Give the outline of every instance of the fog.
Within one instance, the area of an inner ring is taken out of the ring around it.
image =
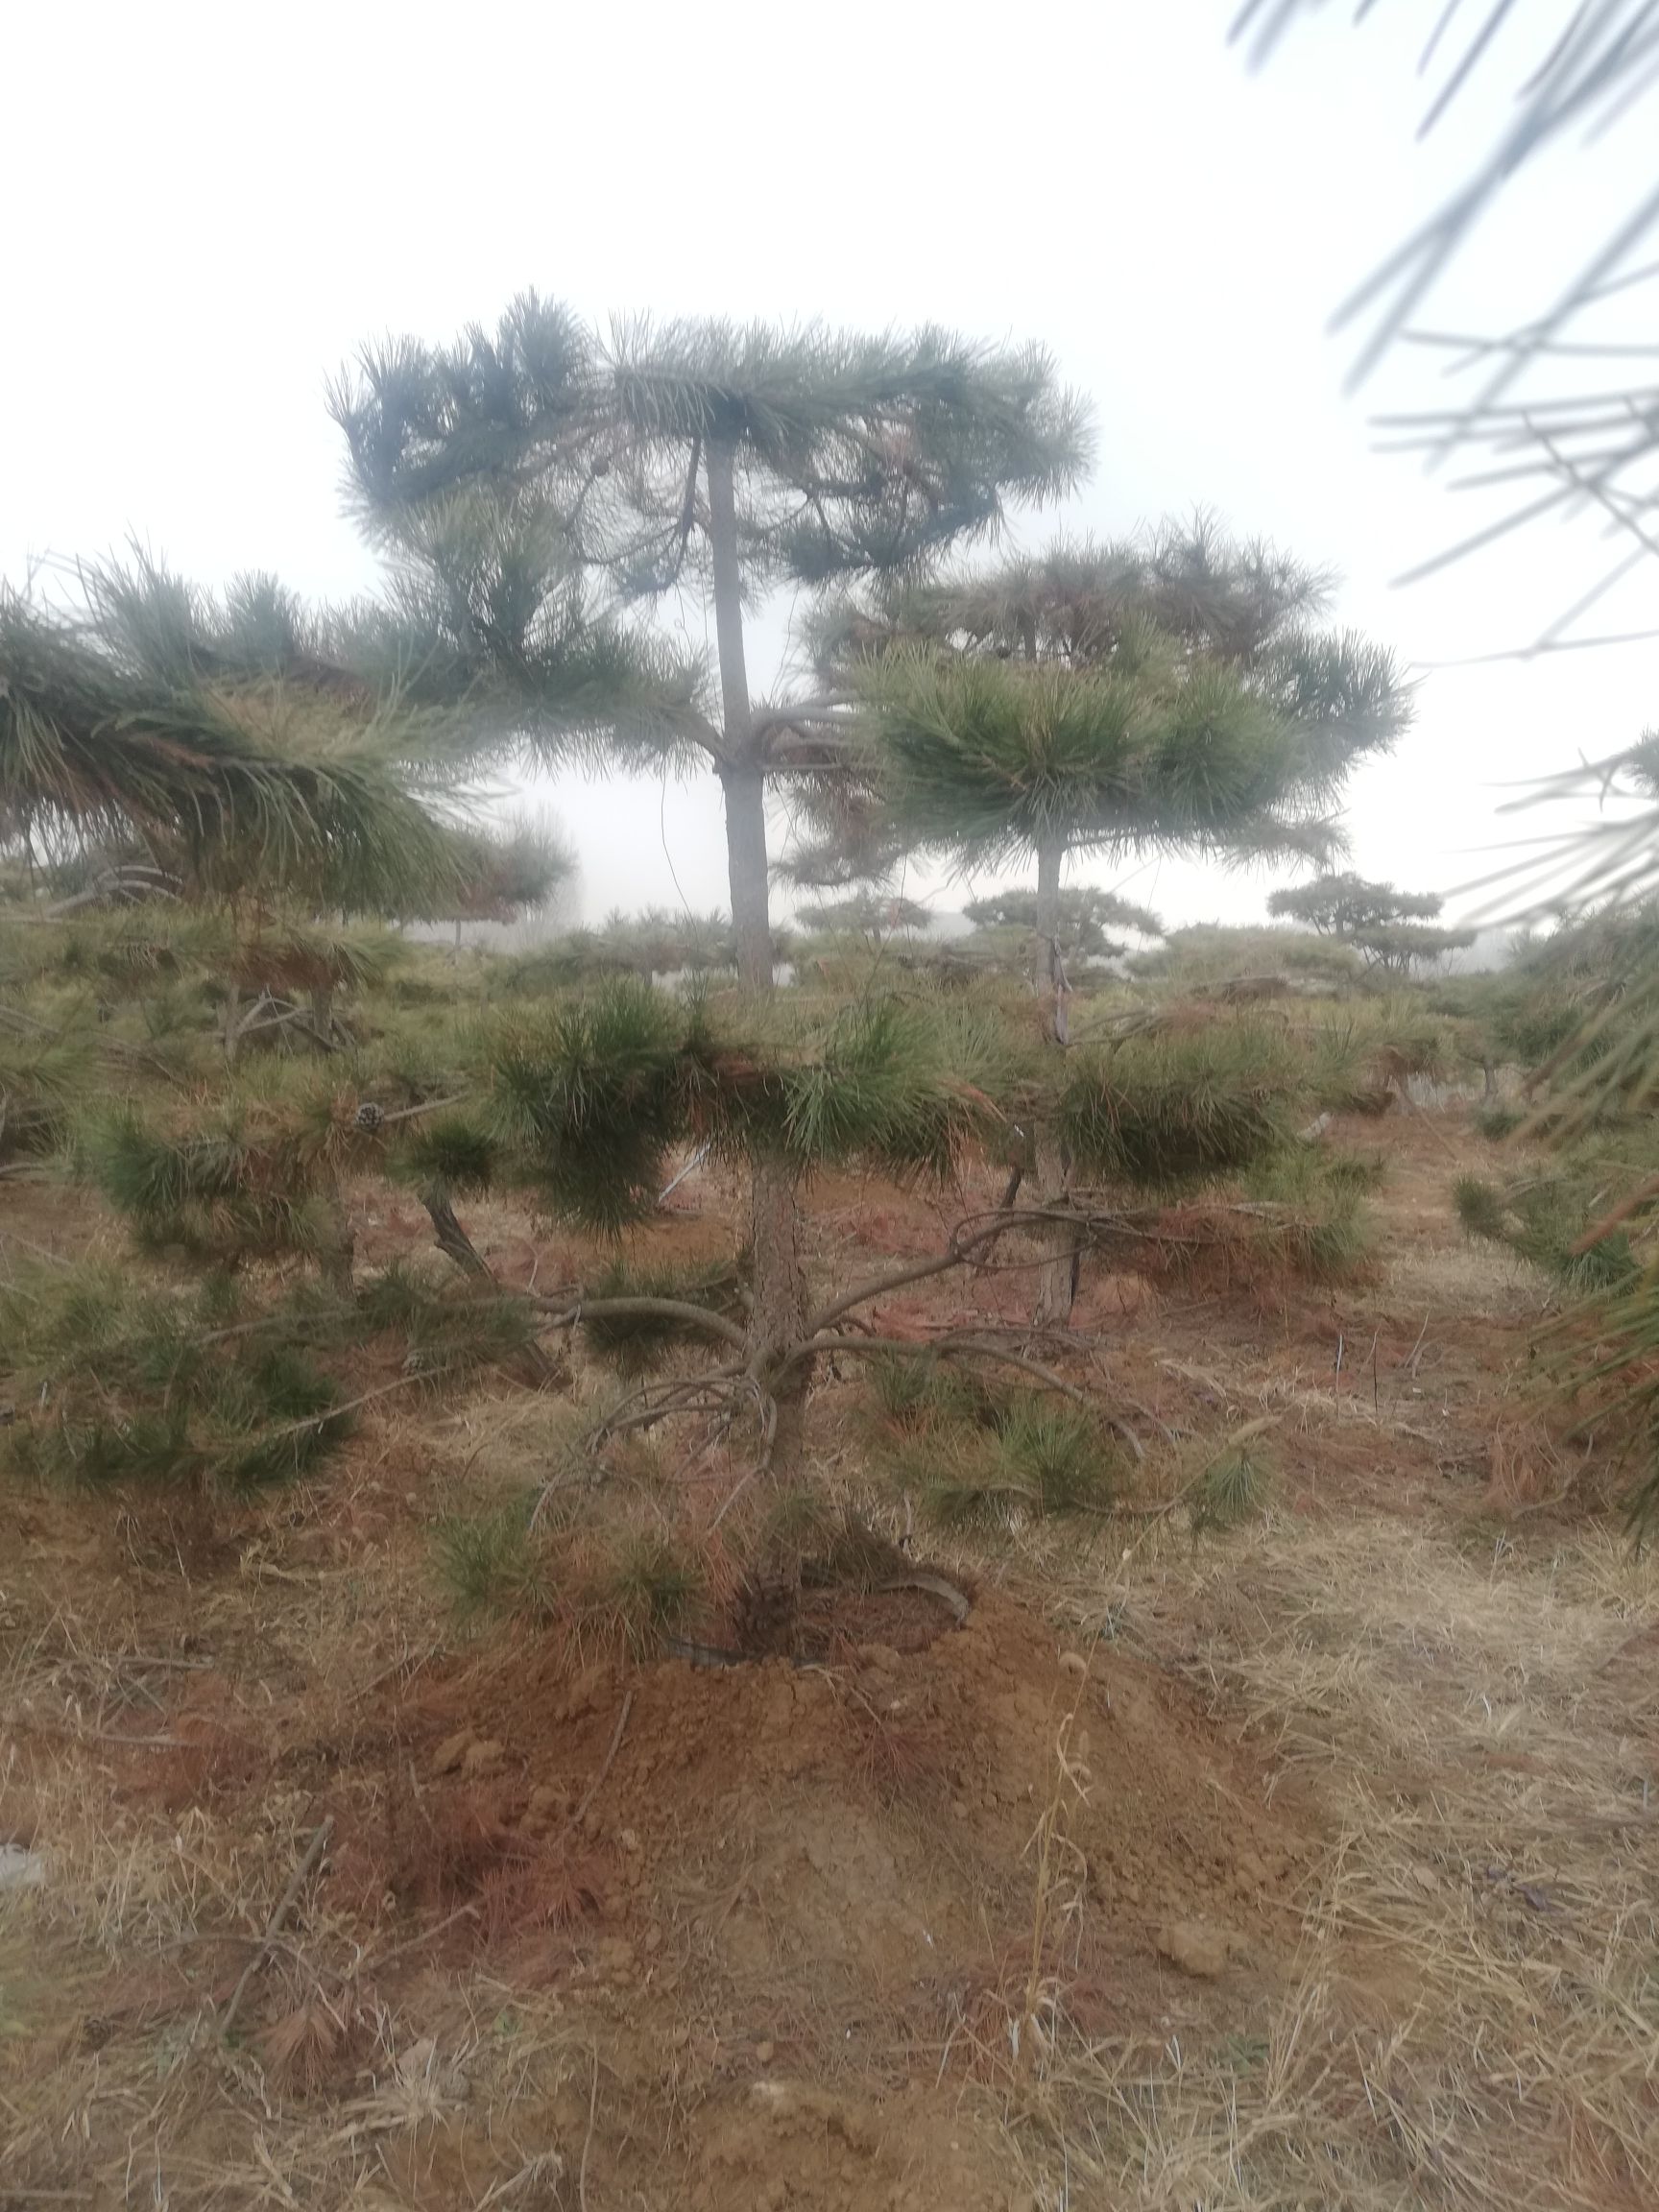
[[[1518,783],[1641,734],[1654,691],[1652,644],[1509,661],[1582,592],[1609,557],[1594,521],[1529,532],[1403,590],[1390,580],[1475,527],[1486,511],[1410,462],[1374,452],[1373,411],[1444,403],[1441,357],[1405,349],[1358,396],[1342,389],[1357,343],[1327,328],[1339,299],[1480,154],[1520,68],[1497,69],[1422,146],[1416,53],[1435,10],[1397,6],[1358,34],[1329,10],[1256,77],[1223,37],[1233,4],[1090,0],[1022,12],[853,5],[814,12],[737,3],[608,12],[504,5],[318,7],[37,9],[9,26],[10,341],[0,358],[7,434],[0,568],[48,589],[132,534],[204,584],[259,565],[320,597],[373,589],[376,567],[341,511],[339,439],[324,409],[324,381],[369,337],[404,330],[442,340],[531,283],[589,312],[709,313],[876,325],[936,319],[988,338],[1043,339],[1099,411],[1095,477],[1063,514],[1018,518],[1025,544],[1057,527],[1111,533],[1197,506],[1343,572],[1339,616],[1392,643],[1419,680],[1417,724],[1392,757],[1357,776],[1347,803],[1355,866],[1413,887],[1450,887],[1485,867]],[[1600,234],[1601,217],[1649,182],[1641,119],[1592,154],[1568,154],[1520,184],[1433,304],[1438,326],[1491,331],[1526,320]],[[583,909],[726,902],[724,848],[713,780],[596,783],[566,776],[532,795],[555,807],[581,857]],[[1273,878],[1165,861],[1073,873],[1121,886],[1172,920],[1257,918]],[[765,610],[751,665],[757,688],[788,659],[788,605]],[[1649,571],[1596,609],[1596,630],[1644,627]],[[705,609],[685,595],[661,617],[702,642]],[[959,904],[964,887],[915,876],[905,888]]]

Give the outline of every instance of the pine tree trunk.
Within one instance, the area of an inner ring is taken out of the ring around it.
[[[336,1186],[325,1191],[325,1232],[317,1248],[320,1272],[331,1289],[343,1300],[349,1301],[354,1298],[354,1234],[342,1195]]]
[[[1057,840],[1039,845],[1034,955],[1035,973],[1048,1044],[1061,1053],[1069,1042],[1065,975],[1059,950],[1061,876],[1066,848]],[[1042,1241],[1051,1254],[1040,1270],[1034,1320],[1039,1327],[1061,1328],[1069,1326],[1077,1285],[1080,1252],[1075,1232],[1060,1222],[1046,1227]],[[1037,1195],[1042,1205],[1062,1203],[1070,1184],[1070,1164],[1050,1128],[1039,1125],[1035,1146]]]
[[[724,757],[720,771],[725,800],[730,888],[739,975],[750,988],[770,990],[773,978],[763,775],[755,744],[747,682],[733,459],[730,447],[710,443],[706,460],[715,622],[723,705]]]
[[[720,771],[725,800],[731,900],[739,976],[747,988],[769,993],[774,985],[763,776],[754,737],[747,682],[732,449],[712,440],[705,448],[715,624],[723,702],[724,757]],[[762,1376],[804,1336],[807,1303],[794,1170],[777,1154],[757,1153],[752,1161],[751,1242],[755,1296],[749,1325],[749,1355]],[[778,1414],[770,1463],[781,1476],[793,1475],[801,1460],[809,1362],[795,1364],[773,1392]]]
[[[421,1201],[431,1219],[438,1247],[464,1271],[476,1276],[490,1277],[491,1271],[456,1216],[447,1189],[442,1183],[433,1183],[421,1191]]]
[[[1078,1232],[1062,1221],[1046,1224],[1041,1240],[1049,1254],[1040,1269],[1033,1321],[1038,1328],[1062,1329],[1069,1328],[1079,1280],[1081,1252]],[[1046,1132],[1040,1132],[1036,1148],[1039,1203],[1053,1206],[1063,1202],[1070,1185],[1070,1164],[1063,1151]]]
[[[1038,873],[1034,940],[1034,976],[1052,1038],[1063,1046],[1068,1040],[1062,965],[1058,943],[1061,918],[1060,896],[1065,846],[1057,841],[1046,841],[1038,846]]]
[[[757,773],[742,769],[721,772],[725,803],[730,889],[740,980],[750,988],[768,992],[774,981],[769,908],[769,887],[763,778]]]
[[[788,1162],[776,1154],[757,1153],[751,1163],[751,1245],[755,1298],[749,1321],[749,1355],[763,1373],[802,1341],[805,1332],[807,1288],[801,1248],[801,1223],[794,1170]],[[788,1478],[798,1472],[802,1460],[809,1362],[798,1361],[771,1390],[777,1417],[769,1459],[774,1472]]]

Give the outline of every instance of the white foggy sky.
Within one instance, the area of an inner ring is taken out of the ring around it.
[[[1098,408],[1099,465],[1065,526],[1112,532],[1196,505],[1344,572],[1340,613],[1421,664],[1523,646],[1599,572],[1594,532],[1543,529],[1403,592],[1388,579],[1475,526],[1481,511],[1371,446],[1370,409],[1442,402],[1435,359],[1402,356],[1358,399],[1340,390],[1353,345],[1324,328],[1336,302],[1483,149],[1502,104],[1562,9],[1529,5],[1526,39],[1445,134],[1413,146],[1424,97],[1413,64],[1439,0],[1398,0],[1362,35],[1331,10],[1256,79],[1223,41],[1236,0],[1073,0],[1015,10],[889,0],[804,9],[732,0],[580,11],[553,3],[76,6],[65,0],[7,24],[8,341],[0,351],[0,572],[16,582],[40,559],[109,551],[132,533],[204,584],[259,565],[317,596],[371,589],[375,568],[339,511],[340,442],[323,408],[323,381],[365,338],[394,329],[443,340],[531,283],[586,310],[804,318],[870,325],[935,319],[989,338],[1041,338]],[[1355,864],[1420,888],[1462,880],[1499,835],[1497,787],[1630,742],[1653,713],[1653,646],[1424,675],[1415,731],[1349,791]],[[1649,111],[1592,159],[1567,156],[1520,188],[1424,319],[1438,327],[1494,329],[1524,320],[1601,235],[1599,214],[1648,183]],[[679,902],[659,825],[690,904],[726,903],[724,850],[714,785],[560,781],[550,795],[581,854],[585,911]],[[1272,880],[1164,861],[1117,878],[1173,920],[1256,918]],[[1649,571],[1589,618],[1596,631],[1648,626]],[[1053,516],[1021,520],[1026,543],[1055,527]]]

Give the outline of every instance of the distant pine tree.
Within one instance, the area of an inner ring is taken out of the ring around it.
[[[1474,945],[1477,930],[1435,926],[1444,902],[1440,895],[1402,893],[1391,884],[1367,880],[1350,873],[1323,876],[1308,883],[1275,891],[1266,902],[1270,915],[1290,920],[1353,946],[1366,965],[1405,977],[1415,968],[1431,965],[1452,950]]]
[[[1118,544],[1057,545],[1040,557],[918,583],[907,579],[847,596],[824,614],[815,638],[820,659],[868,703],[870,724],[863,767],[875,847],[933,852],[961,869],[1035,862],[1034,967],[1055,1043],[1068,1041],[1062,873],[1071,856],[1177,851],[1236,860],[1330,854],[1339,843],[1330,808],[1356,763],[1389,747],[1409,719],[1409,695],[1388,652],[1353,636],[1311,627],[1329,600],[1330,579],[1264,544],[1237,542],[1202,517]],[[1051,1323],[1070,1313],[1076,1245],[1061,1236],[1063,1258],[1046,1274],[1037,1317]],[[1067,1164],[1040,1130],[1034,1159],[1045,1193],[1060,1198],[1070,1178]]]

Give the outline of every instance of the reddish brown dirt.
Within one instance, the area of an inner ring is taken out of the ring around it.
[[[1003,2212],[1006,2156],[950,2112],[964,2081],[1012,2079],[1018,2026],[1058,1974],[1070,2019],[1087,2033],[1162,2036],[1238,2025],[1287,1973],[1297,1924],[1292,1901],[1319,1839],[1315,1821],[1265,1804],[1265,1768],[1220,1730],[1181,1684],[1105,1647],[1066,1658],[1052,1632],[1008,1596],[985,1590],[966,1622],[908,1652],[867,1641],[833,1667],[595,1664],[578,1671],[545,1640],[517,1634],[375,1703],[342,1759],[337,1734],[303,1748],[289,1719],[280,1771],[314,1775],[314,1811],[336,1815],[325,1904],[373,1933],[370,1958],[440,1926],[386,1989],[414,1972],[432,2004],[469,1969],[507,1987],[557,1989],[648,2107],[697,2083],[694,2120],[680,2146],[686,2193],[640,2199],[722,2211],[730,2204]],[[1065,1839],[1050,1895],[1042,1900],[1033,1839],[1056,1790],[1063,1739],[1082,1790],[1060,1790]],[[167,1770],[167,1806],[178,1812],[180,1783],[233,1790],[243,1778],[247,1745]],[[895,1641],[920,1629],[914,1596],[859,1600],[840,1626],[873,1627],[887,1603]],[[1033,1980],[1033,1932],[1042,1903],[1049,1915]],[[211,1713],[212,1693],[197,1685],[188,1705]]]
[[[547,1639],[517,1631],[416,1673],[349,1687],[307,1674],[293,1647],[231,1641],[240,1607],[212,1601],[212,1658],[146,1680],[146,1703],[94,1716],[109,1821],[257,1827],[269,1804],[297,1837],[332,1815],[334,1838],[305,1917],[338,1933],[309,1949],[318,1968],[361,1951],[360,2018],[381,2004],[458,2035],[454,1994],[469,1982],[552,1998],[599,2056],[609,2099],[594,2172],[637,2184],[643,2206],[770,2204],[828,2212],[1002,2212],[1011,2200],[1007,2146],[959,2104],[968,2082],[1012,2083],[1019,2028],[1056,1977],[1083,2032],[1162,2039],[1238,2028],[1289,1972],[1298,1888],[1321,1840],[1316,1819],[1266,1795],[1267,1768],[1173,1678],[1104,1646],[1070,1652],[1030,1609],[987,1587],[963,1626],[938,1630],[942,1607],[910,1592],[841,1600],[834,1666],[575,1663]],[[96,1981],[84,1997],[83,2038],[132,2037],[228,1995],[236,1975],[209,1950]],[[249,2008],[247,2029],[289,2093],[332,2093],[371,2059],[360,2036],[307,2045],[303,1984],[274,1972]],[[24,1834],[28,1772],[42,1772],[63,1743],[18,1711],[9,1828]],[[473,2201],[438,2146],[405,2200],[430,2211]],[[191,1656],[185,1620],[151,1591],[144,1644]],[[1065,1840],[1044,1897],[1034,1842],[1046,1807],[1060,1803]],[[524,2112],[519,2133],[580,2130],[580,2114]],[[1081,1789],[1060,1789],[1056,1748],[1065,1741]]]
[[[1156,1939],[1166,1922],[1209,1924],[1259,1976],[1279,1959],[1307,1834],[1262,1804],[1262,1777],[1177,1686],[1106,1648],[1063,1669],[1054,1637],[1006,1596],[984,1592],[966,1623],[910,1654],[869,1642],[839,1667],[659,1665],[631,1675],[597,1664],[572,1678],[545,1645],[516,1639],[413,1698],[395,1724],[419,1777],[418,1827],[402,1836],[359,1820],[337,1855],[342,1866],[363,1854],[365,1887],[389,1887],[405,1907],[452,1906],[495,1872],[525,1872],[525,1914],[501,1939],[537,1941],[562,1920],[574,1953],[666,1993],[694,1970],[705,2002],[716,1991],[762,2035],[766,2010],[793,1999],[817,2065],[838,2052],[867,2064],[895,2036],[935,2043],[970,1997],[1018,2003],[1005,1972],[1030,1939],[1034,1877],[1023,1854],[1056,1782],[1056,1743],[1072,1709],[1071,1749],[1090,1776],[1068,1827],[1084,1859],[1089,1979],[1102,2022],[1125,2028],[1171,2000]],[[629,1688],[632,1696],[617,1754],[576,1829],[570,1816],[601,1768]],[[564,1894],[571,1867],[594,1891],[581,1915]],[[556,1897],[552,1911],[539,1909],[532,1869]],[[475,1844],[427,1850],[421,1832]]]
[[[459,1647],[432,1634],[430,1519],[445,1504],[415,1423],[368,1435],[317,1490],[200,1518],[187,1507],[8,1494],[0,1499],[0,1559],[15,1559],[18,1648],[69,1604],[82,1639],[199,1663],[144,1678],[144,1703],[100,1703],[73,1671],[13,1713],[0,1837],[31,1838],[32,1789],[72,1739],[89,1755],[97,1817],[174,1831],[197,1809],[230,1832],[336,1825],[313,1901],[318,1963],[362,1959],[358,1986],[439,2038],[470,2031],[460,1989],[536,1992],[605,2073],[592,2202],[827,2212],[1005,2212],[1014,2181],[1006,2145],[961,2102],[968,2080],[1017,2080],[1017,2038],[1055,1975],[1083,2032],[1164,2041],[1246,2025],[1289,1976],[1307,1868],[1330,1838],[1272,1769],[1178,1678],[1104,1644],[1070,1652],[1032,1601],[987,1583],[959,1629],[919,1592],[810,1598],[807,1643],[827,1663],[582,1665],[563,1646],[519,1629]],[[1143,1430],[1184,1441],[1279,1407],[1278,1452],[1292,1504],[1318,1513],[1339,1493],[1415,1511],[1455,1484],[1471,1500],[1489,1479],[1494,1380],[1526,1357],[1512,1314],[1434,1306],[1391,1253],[1454,1242],[1444,1142],[1405,1121],[1389,1128],[1391,1244],[1366,1280],[1335,1292],[1280,1282],[1238,1283],[1232,1298],[1086,1265],[1069,1368]],[[961,1203],[827,1176],[809,1193],[811,1248],[822,1285],[941,1247]],[[1025,1311],[1029,1275],[950,1275],[894,1296],[877,1323],[906,1336]],[[127,2035],[232,1985],[222,1960],[185,1960],[104,1985],[88,2003],[98,2034]],[[592,1270],[594,1253],[503,1208],[473,1209],[468,1226],[506,1280],[556,1284]],[[647,1265],[729,1253],[734,1212],[712,1178],[634,1255]],[[439,2130],[397,2185],[421,2212],[478,2200]],[[516,2115],[522,2140],[583,2144],[587,2075]],[[359,1224],[365,1264],[423,1246],[427,1223],[381,1197]],[[813,1417],[832,1438],[863,1378],[824,1372]],[[324,2053],[336,2095],[362,2077],[369,2054],[349,2040]],[[1035,1839],[1056,1805],[1063,1841],[1045,1882]],[[276,1988],[248,2006],[252,2033],[280,2015]],[[78,1251],[102,1232],[84,1207],[68,1223]]]

